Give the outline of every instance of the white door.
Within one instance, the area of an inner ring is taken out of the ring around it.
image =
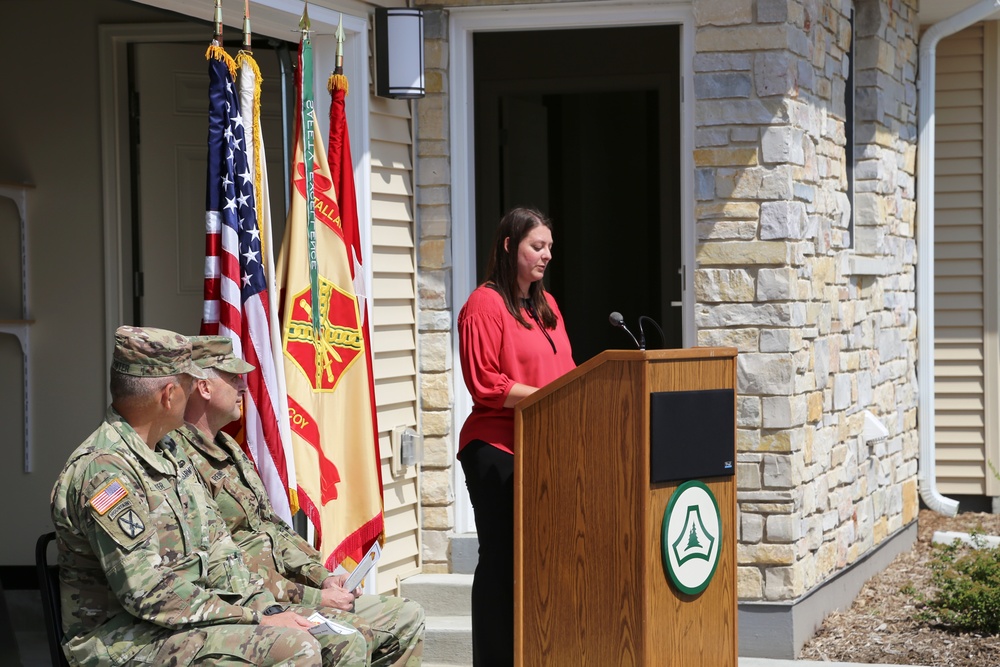
[[[149,43],[134,45],[134,92],[138,96],[139,122],[137,157],[138,242],[132,246],[139,251],[137,266],[141,276],[141,324],[160,327],[191,335],[198,333],[201,319],[204,281],[206,174],[208,122],[208,69],[204,44]],[[285,217],[283,186],[280,78],[277,61],[272,50],[258,50],[255,56],[262,73],[262,130],[267,146],[272,218],[276,222],[275,238],[279,240]]]

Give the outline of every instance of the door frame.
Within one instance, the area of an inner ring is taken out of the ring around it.
[[[511,31],[619,27],[671,24],[680,26],[681,108],[680,134],[681,260],[683,269],[682,326],[684,347],[696,344],[693,289],[694,257],[693,175],[694,105],[693,69],[695,21],[691,2],[661,2],[640,4],[615,2],[552,4],[497,8],[493,7],[451,8],[449,18],[449,45],[451,198],[453,278],[452,359],[458,359],[457,311],[475,288],[475,217],[474,92],[473,34],[480,31]],[[456,503],[455,533],[475,532],[473,514],[466,490],[461,465],[453,466]],[[466,389],[460,364],[454,366],[454,401],[452,432],[456,438],[467,415],[471,412],[472,402]]]
[[[105,349],[105,367],[109,367],[113,349],[113,333],[124,320],[125,305],[122,296],[126,285],[122,262],[128,255],[123,246],[128,237],[122,232],[130,223],[131,207],[128,100],[128,46],[133,43],[176,42],[197,42],[207,48],[211,38],[211,27],[206,24],[158,23],[154,24],[105,24],[98,27],[101,128]],[[369,142],[369,88],[368,19],[311,6],[310,13],[314,31],[315,91],[325,91],[327,73],[333,70],[336,54],[336,40],[333,34],[341,17],[347,38],[344,45],[344,70],[356,93],[345,100],[352,145],[365,148],[354,153],[358,212],[366,283],[372,285],[371,210],[371,178]],[[294,41],[297,36],[288,26],[298,26],[301,4],[290,0],[281,0],[278,14],[254,20],[254,35]],[[330,101],[327,95],[316,95],[316,114],[321,136],[327,137]],[[178,0],[157,0],[157,7],[183,13],[183,3]],[[242,37],[238,27],[226,26],[231,44]],[[199,17],[190,17],[193,23],[199,21]]]

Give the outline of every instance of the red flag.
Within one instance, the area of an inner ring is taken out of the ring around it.
[[[330,130],[328,157],[331,175],[338,200],[345,243],[359,310],[363,319],[363,334],[365,342],[365,361],[368,373],[372,424],[374,461],[378,475],[379,491],[381,497],[382,481],[378,440],[377,412],[375,399],[371,336],[371,290],[364,271],[360,229],[357,211],[356,194],[345,105],[345,100],[349,88],[347,79],[340,66],[329,80],[328,87],[331,93]],[[370,543],[358,554],[359,558],[368,550]]]

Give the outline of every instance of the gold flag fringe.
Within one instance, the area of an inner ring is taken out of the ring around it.
[[[349,85],[347,77],[342,74],[331,74],[328,80],[328,90],[331,94],[336,90],[343,90],[346,97],[349,93]]]
[[[251,135],[254,143],[254,173],[255,203],[258,225],[262,225],[262,212],[264,204],[261,194],[262,188],[261,147],[258,143],[261,138],[259,130],[260,126],[261,92],[263,79],[258,65],[250,52],[240,49],[234,62],[235,68],[249,67],[254,75],[254,85]],[[287,489],[291,514],[295,515],[300,509],[297,490],[293,488]],[[268,226],[266,233],[261,233],[260,237],[262,257],[265,252],[273,230],[273,226]]]
[[[235,63],[237,67],[248,66],[254,74],[255,80],[253,99],[252,121],[253,125],[251,129],[254,142],[254,183],[256,196],[255,200],[258,223],[261,219],[262,201],[260,194],[262,186],[262,173],[260,157],[261,153],[260,147],[255,144],[259,139],[261,95],[262,76],[258,66],[251,53],[241,50],[236,57]],[[262,247],[261,252],[265,252],[264,241],[266,236],[262,233],[261,238]]]
[[[236,74],[236,64],[232,57],[228,55],[223,48],[216,43],[212,43],[208,48],[206,52],[206,60],[213,59],[213,58],[222,62],[226,65],[230,72],[231,76],[235,78]]]

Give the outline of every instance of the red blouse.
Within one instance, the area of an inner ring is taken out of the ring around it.
[[[473,440],[481,440],[509,453],[513,453],[514,409],[502,407],[513,384],[518,383],[540,388],[576,367],[561,314],[552,295],[544,293],[557,318],[555,330],[544,330],[523,310],[525,320],[533,326],[527,330],[508,311],[500,294],[490,287],[480,286],[471,295],[459,314],[458,325],[460,360],[466,386],[473,398],[474,406],[461,431],[458,452]]]

